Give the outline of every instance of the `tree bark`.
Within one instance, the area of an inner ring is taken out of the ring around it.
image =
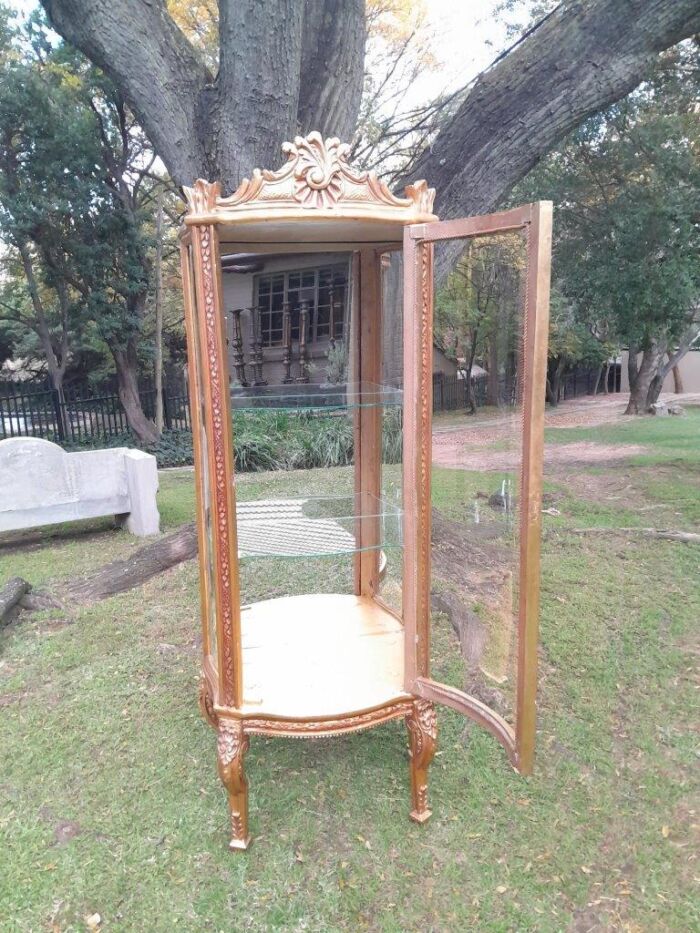
[[[58,349],[54,346],[54,342],[34,269],[34,264],[30,250],[26,243],[19,243],[18,248],[34,312],[34,318],[24,323],[34,331],[39,338],[46,361],[52,386],[63,399],[63,383],[68,361],[68,344],[67,297],[62,282],[56,288],[56,294],[59,304],[61,323],[61,332]]]
[[[300,1],[274,0],[264,3],[222,1],[221,72],[214,80],[167,13],[164,1],[120,0],[41,0],[55,29],[107,71],[129,102],[178,185],[190,185],[197,176],[220,180],[226,192],[235,188],[256,159],[264,159],[263,167],[277,167],[276,148],[290,132],[291,100],[298,98],[298,120],[306,131],[313,119],[344,130],[356,120],[362,55],[357,53],[364,4],[359,0],[317,0],[302,21],[310,33],[299,52]],[[590,114],[624,96],[643,79],[656,54],[700,30],[698,0],[564,0],[532,34],[482,76],[411,172],[413,178],[423,176],[438,189],[438,211],[445,217],[488,210],[564,136]],[[285,10],[289,17],[289,48],[275,61],[284,25],[274,19]],[[290,82],[277,107],[265,98],[279,90],[279,82],[272,73],[278,66]],[[336,63],[329,72],[317,65],[329,41],[329,58]],[[260,113],[279,115],[279,122],[260,126]],[[247,72],[236,63],[234,47],[251,67]],[[333,24],[332,17],[342,10],[342,22]],[[293,63],[299,61],[299,75],[293,75]],[[332,50],[345,49],[344,57]]]
[[[601,379],[605,367],[605,363],[601,363],[599,367],[594,387],[593,392],[593,397],[597,395],[601,383]]]
[[[18,577],[13,577],[0,590],[0,623],[5,623],[11,621],[13,617],[18,604],[23,597],[31,590],[30,584],[25,580]]]
[[[215,78],[167,12],[164,0],[119,0],[44,0],[43,5],[54,28],[108,73],[133,110],[178,185],[191,185],[197,177],[221,181],[225,193],[230,193],[254,167],[278,167],[281,142],[293,137],[299,128],[351,133],[357,121],[364,69],[364,0],[236,0],[220,0],[220,70]]]
[[[163,401],[163,316],[162,271],[163,237],[163,195],[160,191],[156,212],[155,233],[155,286],[154,290],[155,318],[155,342],[154,365],[155,397],[155,423],[157,435],[162,436],[164,418]]]
[[[642,415],[647,413],[650,402],[648,401],[654,380],[658,373],[659,367],[666,352],[666,342],[653,340],[643,353],[641,364],[638,370],[634,385],[631,389],[630,396],[625,414]]]
[[[560,399],[561,385],[561,380],[565,367],[566,363],[564,359],[558,358],[555,366],[550,368],[550,374],[548,374],[546,389],[546,396],[547,400],[552,407],[556,407],[559,403]]]
[[[124,408],[129,428],[141,443],[150,444],[157,443],[158,435],[154,422],[147,418],[142,407],[138,385],[138,365],[135,340],[130,339],[125,347],[109,344],[117,374],[118,392],[121,403]]]
[[[674,385],[674,394],[681,394],[685,392],[684,387],[682,379],[682,375],[679,368],[677,364],[672,366],[672,370]]]
[[[195,523],[191,522],[183,526],[176,531],[142,547],[125,559],[112,561],[88,576],[69,583],[60,593],[64,602],[87,603],[105,598],[132,589],[158,574],[183,561],[194,558],[197,554],[197,535]]]
[[[696,0],[588,0],[584,2],[566,1],[558,4],[540,27],[476,81],[460,107],[410,171],[414,178],[426,177],[437,190],[436,213],[445,218],[493,210],[508,190],[531,170],[542,156],[588,116],[625,96],[642,80],[658,53],[700,30],[700,9]]]
[[[298,115],[299,126],[304,134],[316,129],[325,136],[337,136],[349,142],[353,135],[362,97],[364,70],[356,65],[364,62],[365,32],[365,0],[317,0],[306,4],[303,28],[303,43]]]

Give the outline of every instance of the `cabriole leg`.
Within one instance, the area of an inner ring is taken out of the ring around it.
[[[432,813],[427,804],[427,779],[428,769],[436,751],[437,729],[437,720],[433,704],[423,699],[416,699],[413,704],[411,712],[405,717],[409,734],[410,773],[411,779],[412,804],[411,819],[419,823],[425,823]]]
[[[229,849],[247,849],[250,842],[248,831],[248,786],[244,771],[244,757],[250,741],[244,732],[242,723],[237,720],[220,719],[218,729],[218,738],[217,745],[219,774],[228,794],[231,824],[231,838]]]

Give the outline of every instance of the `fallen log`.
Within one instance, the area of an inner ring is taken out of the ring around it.
[[[13,577],[0,590],[0,623],[4,624],[10,621],[16,612],[20,602],[31,589],[31,585],[25,580],[19,577]]]
[[[133,589],[155,576],[186,560],[193,559],[197,554],[197,536],[195,522],[181,526],[178,530],[140,548],[127,558],[113,561],[109,563],[91,575],[67,584],[61,591],[61,598],[67,602],[83,604],[103,599],[113,595]]]

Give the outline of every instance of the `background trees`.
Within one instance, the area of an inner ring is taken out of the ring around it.
[[[4,316],[32,330],[39,339],[55,389],[61,390],[71,351],[102,345],[111,356],[129,426],[141,441],[154,441],[156,427],[143,413],[138,391],[139,361],[148,309],[153,244],[149,224],[155,209],[156,191],[164,186],[151,172],[156,157],[119,93],[105,77],[69,46],[52,46],[39,22],[33,21],[24,35],[8,32],[0,95],[0,233],[8,246],[6,268],[13,277],[11,287],[5,289]]]
[[[132,107],[177,184],[190,184],[197,177],[221,180],[225,191],[231,191],[254,166],[275,164],[281,142],[302,129],[350,138],[356,124],[362,90],[365,25],[365,0],[324,0],[311,4],[298,0],[219,0],[218,71],[188,40],[170,15],[165,0],[144,4],[136,0],[109,3],[104,0],[42,0],[54,27],[107,72]],[[527,38],[478,79],[418,161],[411,175],[429,178],[438,190],[438,211],[445,217],[488,210],[559,140],[589,114],[624,96],[642,79],[659,52],[700,29],[700,13],[695,0],[635,0],[629,5],[615,0],[563,1]]]
[[[558,289],[568,304],[574,325],[587,331],[603,348],[629,347],[631,393],[628,413],[643,413],[658,397],[664,377],[686,352],[700,332],[700,124],[698,117],[700,82],[696,43],[687,43],[665,55],[647,81],[637,92],[585,122],[546,158],[514,192],[513,199],[552,198],[557,205],[553,269]]]
[[[254,166],[277,164],[281,140],[312,128],[353,139],[356,157],[379,167],[398,187],[402,176],[425,176],[438,188],[438,210],[443,217],[494,209],[520,179],[516,200],[551,196],[557,203],[555,268],[560,296],[552,333],[549,398],[556,401],[556,381],[577,353],[599,360],[624,341],[646,353],[634,378],[637,411],[658,391],[664,370],[691,337],[696,236],[691,199],[678,194],[684,185],[698,189],[693,167],[697,126],[693,129],[690,56],[676,72],[672,116],[664,116],[662,97],[674,84],[650,73],[662,51],[700,28],[697,0],[590,0],[586,3],[503,0],[495,14],[522,8],[534,17],[524,35],[468,87],[412,108],[403,108],[401,94],[418,72],[432,66],[432,50],[419,21],[422,4],[396,0],[223,0],[219,2],[42,0],[56,28],[104,71],[49,37],[36,20],[19,40],[4,17],[1,24],[5,91],[0,108],[5,179],[2,190],[4,238],[12,247],[5,259],[1,343],[41,354],[59,388],[77,346],[94,371],[104,371],[101,354],[109,354],[133,429],[148,437],[155,429],[139,413],[133,374],[152,367],[155,314],[155,214],[162,164],[153,161],[156,150],[178,184],[189,184],[198,176],[220,178],[228,191]],[[165,342],[180,340],[179,301],[169,289],[173,229],[179,207],[171,191],[165,199],[164,271]],[[465,360],[485,334],[483,320],[470,340],[471,320],[461,322]],[[623,97],[643,79],[645,88],[628,100]],[[627,279],[617,273],[612,259],[625,266]]]

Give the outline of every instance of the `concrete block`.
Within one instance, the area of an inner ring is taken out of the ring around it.
[[[133,534],[139,536],[146,536],[158,534],[160,530],[159,523],[159,512],[156,500],[156,495],[159,487],[158,483],[157,462],[154,456],[138,450],[124,448],[124,461],[130,504],[130,509],[126,524],[127,529]]]
[[[0,441],[0,532],[107,515],[128,515],[127,526],[136,535],[155,534],[160,529],[156,497],[158,487],[156,461],[154,456],[124,448],[68,453],[57,445],[43,439],[20,437]]]

